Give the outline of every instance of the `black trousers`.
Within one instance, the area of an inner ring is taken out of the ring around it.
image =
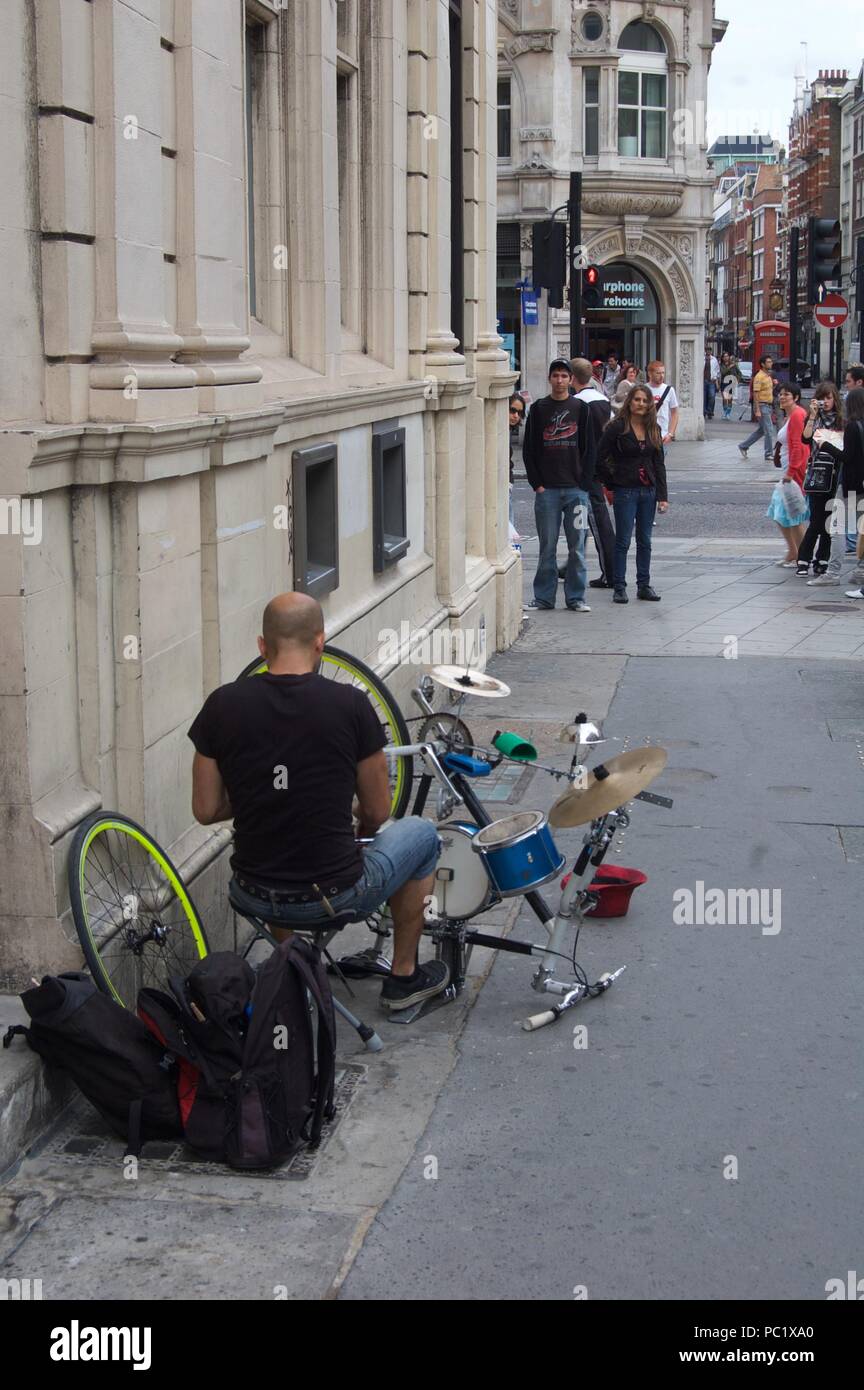
[[[601,483],[596,478],[589,490],[590,507],[589,516],[589,525],[597,550],[603,579],[609,584],[613,584],[614,562],[615,530],[609,515],[608,506],[605,499]]]
[[[828,532],[826,517],[828,506],[834,496],[831,492],[824,493],[808,493],[808,499],[810,506],[810,521],[798,553],[798,561],[811,562],[816,548],[816,560],[826,564],[830,557],[831,537]]]

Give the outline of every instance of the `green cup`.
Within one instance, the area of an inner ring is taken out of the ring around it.
[[[535,747],[520,736],[512,732],[498,731],[492,741],[494,747],[500,752],[510,758],[520,761],[534,761],[537,757],[537,751]]]

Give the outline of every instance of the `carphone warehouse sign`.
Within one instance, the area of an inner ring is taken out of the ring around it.
[[[604,279],[604,308],[615,310],[639,310],[646,308],[647,285],[645,281],[637,280],[614,279],[610,276]]]

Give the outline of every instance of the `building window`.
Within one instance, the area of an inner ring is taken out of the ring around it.
[[[639,59],[621,59],[627,65],[618,70],[618,150],[622,157],[666,159],[667,97],[666,48],[658,31],[642,21],[635,21],[625,27],[619,39],[619,48],[626,53],[639,53]]]
[[[763,316],[763,295],[761,291],[753,294],[752,305],[752,315],[754,323],[762,320]]]
[[[408,552],[410,542],[407,533],[407,513],[405,447],[405,428],[391,428],[381,425],[373,433],[372,479],[373,483],[373,571],[380,574],[389,566],[394,564]]]
[[[666,152],[666,74],[620,71],[618,86],[618,143],[620,156],[664,159]]]
[[[601,15],[595,11],[588,11],[582,19],[581,30],[583,39],[589,42],[593,42],[601,38],[603,34],[603,20]]]
[[[294,510],[294,589],[319,598],[338,587],[338,536],[337,449],[335,443],[294,451],[292,463],[292,490]]]
[[[360,106],[360,43],[357,0],[341,0],[337,7],[337,52],[336,73],[340,272],[340,300],[344,345],[350,349],[365,351],[362,305],[363,229],[361,199],[362,124]]]
[[[753,277],[754,281],[761,281],[764,276],[764,251],[759,251],[753,255]]]
[[[765,215],[764,210],[760,210],[754,215],[753,237],[754,241],[762,239],[764,235],[765,225]]]
[[[449,0],[450,137],[451,259],[451,330],[461,350],[464,342],[464,231],[463,126],[462,114],[463,94],[462,9],[462,0]]]
[[[599,153],[599,100],[600,68],[590,67],[583,70],[584,90],[584,152],[586,157],[597,157]]]
[[[499,159],[509,161],[511,157],[512,135],[512,84],[511,77],[498,77],[497,90],[497,155]]]
[[[634,21],[627,25],[622,32],[618,44],[619,48],[623,50],[662,54],[665,56],[666,50],[662,37],[654,27],[643,21]]]

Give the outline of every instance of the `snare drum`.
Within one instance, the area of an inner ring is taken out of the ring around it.
[[[472,823],[452,822],[437,826],[443,848],[436,867],[433,888],[438,916],[456,920],[467,919],[479,913],[493,901],[497,900],[482,861],[471,852],[472,841],[478,832],[478,827]]]
[[[489,877],[502,897],[524,894],[550,881],[561,871],[565,861],[555,845],[545,813],[537,812],[522,812],[495,821],[478,832],[472,840],[471,847],[482,859]]]

